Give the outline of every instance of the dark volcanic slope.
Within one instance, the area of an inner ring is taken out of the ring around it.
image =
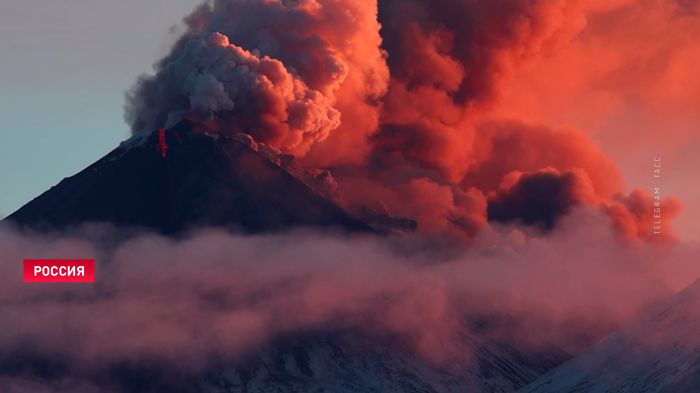
[[[566,360],[570,357],[557,348],[551,347],[535,352],[527,351],[481,338],[465,331],[450,343],[454,352],[442,366],[437,363],[430,363],[401,345],[388,345],[381,340],[352,332],[317,333],[281,338],[268,347],[220,373],[212,373],[204,382],[206,392],[219,393],[287,393],[310,392],[363,393],[410,392],[415,393],[512,393]]]
[[[545,375],[518,392],[520,393],[700,393],[700,305],[700,279],[669,300],[651,309],[648,313],[627,326],[610,335],[567,362]]]
[[[347,231],[372,231],[369,227],[248,146],[234,139],[213,137],[194,131],[192,123],[184,122],[165,132],[168,149],[165,158],[158,149],[159,137],[157,132],[141,138],[135,137],[75,176],[66,179],[14,213],[6,219],[23,228],[44,231],[67,228],[89,222],[107,222],[118,226],[147,228],[168,235],[199,227],[232,227],[248,233],[270,232],[296,227],[336,228]]]

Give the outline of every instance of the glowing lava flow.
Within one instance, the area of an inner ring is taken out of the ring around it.
[[[159,130],[158,134],[159,140],[156,150],[161,152],[162,157],[166,158],[167,154],[167,151],[168,147],[165,136],[165,130]]]

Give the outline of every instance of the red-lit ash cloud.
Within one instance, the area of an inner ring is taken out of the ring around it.
[[[223,134],[248,133],[257,142],[296,157],[303,168],[331,172],[345,207],[360,215],[372,209],[416,220],[421,233],[470,241],[497,223],[521,223],[552,231],[573,206],[591,206],[607,214],[620,239],[637,242],[677,240],[669,222],[681,211],[678,199],[666,198],[662,236],[653,236],[653,220],[647,209],[654,202],[647,193],[627,189],[616,163],[584,132],[568,127],[549,127],[531,116],[521,116],[527,98],[513,99],[513,88],[522,85],[522,77],[557,58],[561,67],[546,75],[533,74],[545,89],[539,102],[546,106],[557,100],[558,82],[582,92],[597,66],[585,67],[585,57],[618,70],[618,78],[608,77],[605,87],[619,95],[639,90],[642,98],[684,91],[682,84],[662,84],[674,75],[685,75],[682,66],[673,74],[652,66],[640,66],[625,73],[621,57],[611,54],[619,48],[642,62],[664,52],[683,59],[692,54],[692,45],[682,31],[698,20],[696,8],[669,0],[574,1],[464,0],[381,0],[377,2],[352,0],[314,0],[287,2],[272,0],[218,0],[198,6],[185,20],[186,31],[167,56],[157,64],[155,76],[143,76],[128,94],[126,118],[134,131],[159,129],[187,116],[205,121]],[[631,39],[617,28],[616,20],[644,25],[665,23],[673,36],[654,41],[654,46],[630,45]],[[606,48],[589,30],[611,33],[615,47]],[[587,92],[586,106],[605,109],[607,100]],[[653,6],[653,16],[633,16],[648,3]]]

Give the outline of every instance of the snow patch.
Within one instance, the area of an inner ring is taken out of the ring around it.
[[[148,139],[152,132],[153,131],[143,130],[133,135],[128,139],[120,143],[120,147],[122,147],[126,149],[130,149],[144,144]]]

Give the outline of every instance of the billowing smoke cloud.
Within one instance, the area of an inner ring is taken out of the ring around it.
[[[376,20],[376,7],[362,4],[318,4],[312,1],[295,2],[244,0],[230,2],[220,1],[200,6],[186,20],[189,29],[167,57],[159,62],[155,77],[143,77],[128,95],[125,118],[135,132],[166,127],[188,116],[210,121],[223,134],[248,133],[258,141],[302,157],[315,142],[326,140],[330,131],[340,126],[340,110],[359,117],[354,123],[371,122],[366,128],[375,128],[377,115],[372,105],[359,102],[383,94],[388,74],[379,45],[379,26]],[[374,47],[373,51],[364,50],[365,44]],[[342,100],[335,96],[340,93],[344,94]]]
[[[553,229],[557,220],[569,213],[572,207],[589,202],[588,198],[592,198],[591,181],[585,182],[585,173],[579,174],[573,171],[567,172],[561,174],[554,170],[546,170],[537,173],[523,174],[516,172],[511,172],[513,184],[503,184],[504,192],[490,200],[488,207],[488,213],[489,219],[501,222],[520,222],[529,225],[536,225],[549,230]]]
[[[700,105],[700,79],[694,70],[700,65],[700,43],[694,38],[700,34],[700,10],[697,1],[667,0],[623,0],[603,2],[591,2],[586,27],[572,42],[556,52],[539,60],[536,66],[520,75],[509,85],[505,99],[496,110],[499,116],[511,116],[558,126],[571,125],[588,133],[603,146],[605,151],[617,159],[625,174],[627,183],[646,188],[652,186],[649,163],[652,157],[664,158],[664,176],[653,184],[661,183],[667,196],[671,192],[683,201],[683,213],[673,223],[686,238],[699,234],[696,217],[700,214],[699,189],[690,179],[700,168],[700,161],[693,158],[700,142],[700,117],[697,109]]]
[[[462,334],[472,334],[462,322],[492,316],[508,316],[519,322],[517,332],[502,326],[481,333],[532,345],[544,345],[543,337],[573,352],[636,316],[641,311],[685,285],[700,273],[692,257],[697,250],[683,249],[670,250],[646,245],[624,246],[615,241],[603,216],[594,217],[575,210],[562,221],[563,229],[545,239],[527,238],[518,228],[484,246],[439,256],[412,239],[341,238],[310,233],[249,237],[220,233],[203,233],[179,242],[144,234],[112,250],[79,239],[30,237],[0,230],[0,267],[5,272],[0,279],[0,388],[14,387],[15,391],[123,391],[148,390],[148,383],[163,383],[181,388],[212,367],[221,367],[258,350],[275,338],[301,331],[320,332],[352,328],[372,335],[402,337],[414,353],[431,363],[468,364],[468,348],[454,347]],[[96,284],[22,284],[21,258],[97,258]]]
[[[200,119],[210,119],[216,115],[231,125],[233,130],[248,133],[260,140],[292,152],[305,152],[313,142],[325,139],[331,129],[339,125],[339,112],[331,106],[332,99],[309,87],[297,77],[289,73],[282,62],[265,57],[260,58],[241,48],[230,44],[227,37],[215,32],[206,39],[188,41],[179,58],[168,65],[166,73],[161,73],[152,81],[144,81],[134,98],[156,103],[157,107],[149,107],[147,112],[129,114],[131,121],[150,129],[173,125],[187,115]],[[343,68],[339,66],[337,79],[344,78]]]
[[[426,234],[471,241],[494,222],[518,222],[550,230],[575,206],[591,206],[607,214],[624,239],[641,242],[677,239],[668,223],[679,211],[678,200],[666,200],[663,236],[655,235],[647,210],[655,201],[637,191],[628,194],[619,169],[588,135],[571,128],[549,127],[529,121],[500,107],[505,95],[521,74],[572,46],[586,30],[588,19],[624,10],[638,0],[607,2],[588,0],[567,1],[472,0],[390,0],[368,1],[346,0],[217,0],[200,5],[185,21],[187,30],[168,56],[157,64],[155,76],[142,78],[128,95],[126,117],[133,131],[158,129],[186,116],[205,121],[224,134],[248,133],[258,142],[296,157],[300,168],[334,176],[322,181],[325,195],[329,184],[337,201],[370,222],[379,210],[383,216],[418,224],[417,230]],[[672,19],[672,23],[688,23],[686,19]]]

